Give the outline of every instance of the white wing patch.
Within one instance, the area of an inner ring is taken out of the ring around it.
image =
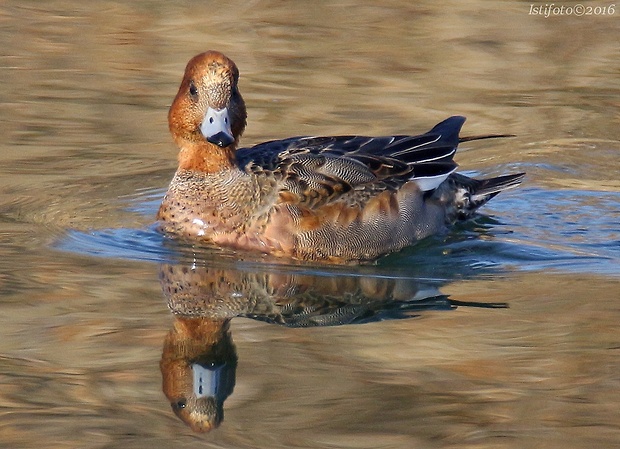
[[[457,167],[456,167],[448,173],[444,173],[440,175],[424,177],[416,177],[412,180],[416,183],[420,190],[424,192],[436,189],[442,183],[448,178],[450,174],[456,171]]]

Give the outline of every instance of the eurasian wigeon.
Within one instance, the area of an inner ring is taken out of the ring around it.
[[[169,128],[179,149],[179,165],[159,210],[157,217],[164,232],[227,247],[256,251],[276,256],[340,263],[369,260],[403,248],[440,231],[457,221],[471,217],[477,209],[501,191],[519,185],[524,175],[520,173],[485,179],[475,179],[456,173],[457,164],[452,160],[459,143],[459,132],[466,118],[458,116],[448,118],[424,134],[413,136],[364,137],[360,136],[298,137],[266,142],[249,148],[236,148],[246,125],[246,107],[238,88],[239,72],[234,62],[219,52],[209,51],[196,56],[189,61],[178,92],[169,111]]]

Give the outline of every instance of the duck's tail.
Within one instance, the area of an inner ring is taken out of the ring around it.
[[[514,188],[520,185],[526,173],[520,173],[507,175],[485,179],[474,179],[454,172],[449,178],[452,183],[455,190],[453,206],[453,213],[449,214],[449,221],[462,220],[470,218],[476,211],[480,207],[503,190]]]
[[[504,138],[517,137],[513,134],[486,134],[486,135],[464,136],[460,136],[459,139],[459,143],[467,142],[477,140],[481,140],[499,138]]]

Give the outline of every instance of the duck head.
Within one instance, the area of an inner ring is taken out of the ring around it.
[[[171,106],[168,116],[170,132],[181,151],[179,156],[180,168],[194,169],[209,172],[225,167],[233,162],[235,149],[246,124],[246,107],[238,89],[239,72],[234,62],[219,52],[210,51],[197,55],[188,62],[179,90]]]

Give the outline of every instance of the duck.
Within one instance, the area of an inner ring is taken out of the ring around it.
[[[188,62],[178,91],[168,112],[169,129],[178,148],[178,166],[157,213],[158,228],[165,235],[226,248],[297,260],[343,264],[370,261],[413,245],[421,240],[444,231],[456,222],[471,218],[482,205],[502,191],[517,187],[526,173],[516,173],[482,179],[472,178],[456,172],[457,166],[453,159],[459,144],[464,141],[505,135],[458,137],[465,118],[461,116],[449,117],[424,134],[373,137],[352,135],[332,136],[301,136],[269,141],[245,148],[238,147],[247,122],[246,106],[239,90],[239,70],[231,59],[218,51],[207,51],[194,57]]]

